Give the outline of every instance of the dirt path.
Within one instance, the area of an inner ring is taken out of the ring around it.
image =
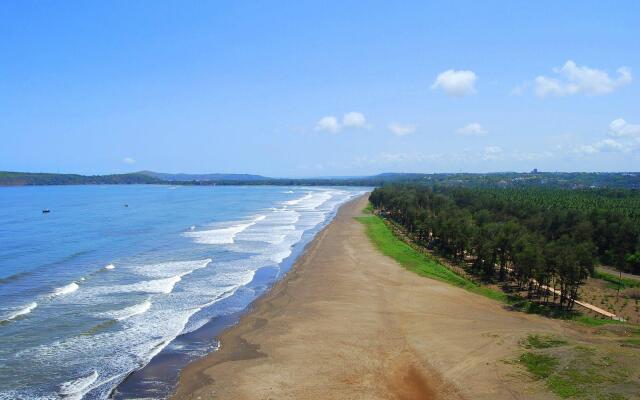
[[[603,316],[607,318],[620,321],[624,321],[624,318],[619,317],[615,314],[593,305],[592,304],[577,300],[575,300],[575,304],[576,304],[594,312]],[[561,291],[545,285],[542,285],[542,288],[547,290],[560,296],[562,292]]]
[[[377,251],[366,237],[363,226],[353,219],[367,202],[361,198],[342,207],[337,217],[314,241],[292,271],[235,326],[221,335],[222,349],[190,365],[183,372],[175,398],[180,399],[451,399],[552,399],[538,383],[533,383],[520,372],[519,368],[504,361],[514,359],[519,351],[517,343],[530,332],[564,333],[560,322],[506,310],[498,303],[451,286],[414,275]]]

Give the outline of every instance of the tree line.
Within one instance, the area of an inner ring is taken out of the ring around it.
[[[474,189],[419,185],[388,185],[374,190],[370,197],[371,204],[386,217],[401,225],[418,244],[428,247],[455,261],[467,263],[471,272],[486,279],[512,283],[532,297],[542,297],[545,301],[556,293],[546,288],[554,288],[560,291],[559,302],[562,308],[571,309],[580,287],[598,263],[604,263],[632,273],[640,273],[640,193],[630,190],[573,190],[534,188],[507,189],[491,188]]]
[[[127,184],[160,184],[183,185],[263,185],[286,186],[361,186],[374,187],[397,183],[436,186],[477,188],[563,188],[567,189],[603,187],[613,188],[640,189],[640,173],[583,173],[543,172],[521,173],[509,172],[478,174],[466,173],[440,173],[434,174],[412,173],[385,173],[372,176],[348,177],[290,178],[276,178],[245,174],[170,174],[145,171],[123,174],[101,175],[90,176],[74,174],[34,173],[0,171],[0,186],[39,185]]]

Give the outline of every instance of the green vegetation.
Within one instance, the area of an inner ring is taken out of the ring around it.
[[[587,326],[596,327],[611,324],[624,324],[624,322],[616,320],[611,319],[597,318],[581,315],[576,317],[573,319],[577,322]]]
[[[567,341],[553,336],[547,335],[539,335],[529,334],[523,346],[527,348],[542,349],[556,347],[566,345]]]
[[[581,315],[573,310],[565,310],[542,303],[533,301],[525,298],[514,296],[511,306],[512,309],[530,314],[536,314],[550,318],[569,319],[575,319]]]
[[[395,208],[385,207],[382,213],[387,220],[376,214],[370,214],[371,208],[365,209],[366,214],[356,218],[365,225],[367,235],[381,252],[399,262],[402,266],[423,276],[440,280],[509,304],[513,309],[555,317],[569,318],[603,332],[622,332],[618,327],[605,328],[605,324],[625,324],[624,337],[602,346],[586,347],[574,344],[561,337],[547,334],[531,334],[521,341],[521,346],[527,350],[517,358],[516,362],[524,367],[536,380],[540,380],[552,392],[562,398],[589,399],[631,399],[640,391],[640,366],[637,362],[636,349],[640,343],[634,326],[618,321],[583,316],[574,311],[561,309],[494,290],[481,286],[469,279],[467,275],[462,276],[447,268],[433,256],[420,250],[415,244],[415,234],[405,243],[405,232],[409,231],[402,222],[403,213],[408,209],[397,207],[400,202],[396,197]],[[444,215],[450,210],[439,210],[438,215]],[[397,224],[405,229],[396,232]],[[461,261],[456,257],[450,257],[455,261]],[[496,260],[496,267],[500,265],[500,260]],[[429,240],[419,244],[425,246]],[[374,207],[378,212],[381,207]],[[569,250],[563,247],[562,251]]]
[[[574,191],[534,188],[512,189],[478,189],[435,187],[420,185],[392,185],[375,189],[369,199],[381,215],[399,225],[416,244],[435,250],[456,263],[469,263],[469,272],[487,281],[497,281],[516,288],[518,292],[527,291],[527,299],[537,299],[546,304],[558,304],[562,310],[569,311],[573,308],[579,288],[594,271],[594,265],[600,262],[618,266],[629,271],[637,271],[640,264],[640,210],[640,193],[633,191],[609,190]]]
[[[241,174],[171,174],[143,171],[131,174],[96,176],[87,176],[68,174],[38,174],[0,171],[0,186],[19,185],[54,185],[136,183],[163,183],[181,185],[274,185],[293,186],[297,185],[312,186],[364,186],[375,187],[398,183],[408,183],[433,186],[480,188],[533,188],[537,187],[571,189],[613,188],[620,189],[640,189],[640,173],[500,173],[478,174],[464,173],[448,174],[386,173],[373,176],[340,178],[320,178],[298,179],[272,178],[257,175]]]
[[[521,355],[518,361],[525,366],[529,372],[539,379],[548,378],[558,365],[558,359],[554,357],[543,354],[531,353],[533,352],[528,352]]]
[[[420,275],[446,282],[484,296],[509,305],[511,309],[531,314],[536,314],[551,318],[558,318],[572,320],[586,326],[597,327],[609,324],[625,324],[617,320],[591,317],[583,315],[575,311],[568,311],[505,293],[476,283],[463,276],[457,274],[446,267],[431,255],[419,252],[401,239],[397,237],[385,221],[379,216],[372,214],[372,207],[370,203],[363,211],[365,215],[355,218],[365,225],[367,235],[377,248],[384,254],[394,259],[407,269]]]
[[[640,347],[640,338],[632,338],[628,339],[626,339],[625,338],[624,343],[630,345],[637,347]]]
[[[12,172],[6,172],[0,171],[0,186],[16,186],[39,185],[75,185],[98,184],[153,184],[164,183],[160,180],[143,174],[126,174],[104,175],[88,176],[73,174],[30,173]]]
[[[420,253],[406,243],[397,238],[381,218],[374,215],[366,215],[356,218],[366,226],[366,232],[369,238],[382,253],[394,259],[405,268],[418,274],[427,277],[439,280],[498,301],[507,302],[508,298],[506,294],[489,288],[480,286],[469,280],[456,274],[444,266],[432,257]]]
[[[371,203],[368,203],[366,207],[363,209],[363,213],[368,214],[372,214],[374,210],[373,211],[373,207]]]
[[[626,399],[627,394],[633,395],[637,393],[639,383],[637,377],[638,367],[634,354],[624,353],[577,345],[569,345],[567,341],[558,338],[542,337],[535,335],[531,335],[523,343],[524,348],[537,350],[525,352],[517,360],[535,379],[542,380],[551,391],[562,398],[599,399]]]
[[[526,173],[505,172],[503,173],[487,173],[483,174],[465,173],[448,173],[430,174],[408,173],[389,173],[368,177],[372,181],[371,186],[380,186],[391,183],[404,183],[419,184],[433,186],[479,188],[534,188],[538,187],[570,189],[617,188],[640,189],[640,173],[581,173],[546,172]]]
[[[614,289],[636,288],[640,286],[640,279],[635,279],[616,276],[616,275],[599,270],[596,270],[593,276],[595,278],[604,280],[610,283]]]

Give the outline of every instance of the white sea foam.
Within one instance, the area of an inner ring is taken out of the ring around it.
[[[249,241],[258,241],[276,245],[282,243],[290,236],[295,233],[297,229],[295,225],[300,220],[300,213],[294,210],[283,208],[278,209],[274,209],[272,213],[268,214],[264,222],[251,229],[246,230],[236,236],[236,240]]]
[[[74,292],[78,290],[80,286],[75,282],[73,282],[69,284],[62,287],[56,288],[52,294],[50,295],[53,297],[63,296]]]
[[[36,302],[32,302],[26,306],[17,310],[16,310],[0,320],[1,321],[9,321],[21,316],[28,314],[35,309],[38,305]]]
[[[300,208],[307,210],[316,210],[322,205],[333,197],[332,192],[325,191],[321,192],[317,192],[313,194],[310,198],[306,199],[299,204]]]
[[[193,238],[194,242],[202,244],[230,244],[234,243],[236,235],[266,218],[266,215],[260,215],[249,222],[241,223],[228,227],[208,230],[184,232],[184,236]]]
[[[276,222],[282,224],[287,224],[291,225],[297,223],[300,218],[300,213],[294,210],[286,209],[278,209],[273,215],[270,219],[271,221]]]
[[[106,313],[107,316],[115,319],[119,321],[127,319],[136,315],[143,314],[151,308],[151,301],[147,300],[143,302],[120,310],[119,310]]]
[[[168,294],[172,292],[176,284],[182,279],[182,275],[176,275],[172,277],[139,282],[132,284],[124,285],[114,288],[113,292],[134,292],[157,293]]]
[[[92,384],[97,380],[98,376],[98,372],[94,369],[89,375],[73,380],[64,383],[60,385],[59,393],[63,399],[73,400],[80,399],[89,391]]]
[[[194,309],[192,315],[195,314],[203,309],[231,296],[241,287],[246,285],[252,281],[256,271],[248,270],[250,271],[243,271],[239,277],[238,274],[224,274],[227,276],[232,275],[236,275],[230,278],[235,283],[226,287],[219,287],[222,291],[221,294],[215,297],[210,301]],[[188,325],[184,327],[182,334],[191,332],[201,327],[209,321],[209,318],[204,317],[196,321],[190,320]],[[210,295],[210,290],[206,292]]]
[[[346,197],[335,190],[320,190],[309,188],[291,197],[305,196],[293,205],[280,203],[276,209],[261,208],[266,216],[257,221],[253,218],[203,228],[199,225],[194,231],[189,232],[189,225],[184,224],[185,233],[197,233],[197,229],[227,228],[240,224],[255,223],[233,236],[233,246],[229,246],[212,267],[200,271],[190,279],[184,276],[209,265],[211,259],[140,264],[123,263],[118,265],[118,273],[105,273],[102,280],[88,278],[86,282],[75,281],[83,288],[70,297],[75,303],[94,304],[101,310],[109,310],[110,317],[127,321],[105,329],[98,329],[93,335],[73,335],[15,351],[11,356],[20,360],[36,359],[43,366],[60,366],[60,371],[46,371],[50,383],[52,378],[57,383],[66,381],[64,391],[58,386],[51,386],[55,393],[33,392],[22,392],[8,398],[78,398],[82,397],[107,398],[113,387],[130,372],[145,364],[182,333],[196,329],[222,311],[218,308],[209,306],[238,292],[238,300],[232,298],[224,304],[224,313],[239,311],[245,306],[245,299],[250,298],[253,288],[247,285],[261,268],[279,263],[291,254],[292,249],[300,240],[303,234],[328,218]],[[134,290],[149,293],[128,307],[116,306],[111,301],[121,302],[126,299],[138,298],[138,294],[117,295]],[[227,257],[227,251],[237,252],[238,256]],[[321,194],[325,191],[330,192],[329,196]]]
[[[312,198],[312,194],[311,193],[307,193],[306,195],[301,197],[297,199],[289,200],[284,202],[284,204],[289,205],[296,205],[305,200]]]
[[[115,266],[113,264],[109,264],[105,266],[104,269],[107,270],[111,270],[115,269]]]
[[[284,249],[280,249],[280,250],[276,252],[271,254],[269,258],[273,261],[278,264],[280,263],[292,253],[292,251],[289,247]]]
[[[116,286],[103,287],[100,291],[111,292],[140,292],[151,293],[168,294],[172,292],[176,284],[181,281],[183,277],[199,269],[207,267],[211,263],[212,259],[205,259],[203,260],[187,261],[171,262],[138,266],[131,268],[136,272],[142,275],[161,279],[148,280],[135,283]]]
[[[207,259],[186,261],[176,261],[153,264],[140,265],[131,267],[135,273],[155,278],[168,278],[177,275],[181,277],[208,266],[212,261],[212,259],[208,258]]]

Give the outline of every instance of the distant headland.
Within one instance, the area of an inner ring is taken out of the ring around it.
[[[142,171],[131,173],[100,175],[63,174],[0,171],[0,186],[70,185],[119,184],[160,184],[183,185],[264,185],[299,186],[380,186],[393,183],[422,183],[430,185],[473,187],[542,187],[576,189],[610,188],[617,189],[640,189],[640,172],[540,172],[536,169],[528,173],[508,172],[482,173],[385,173],[369,176],[294,178],[278,178],[247,174],[234,174],[212,173],[206,174],[164,173],[149,171]]]

